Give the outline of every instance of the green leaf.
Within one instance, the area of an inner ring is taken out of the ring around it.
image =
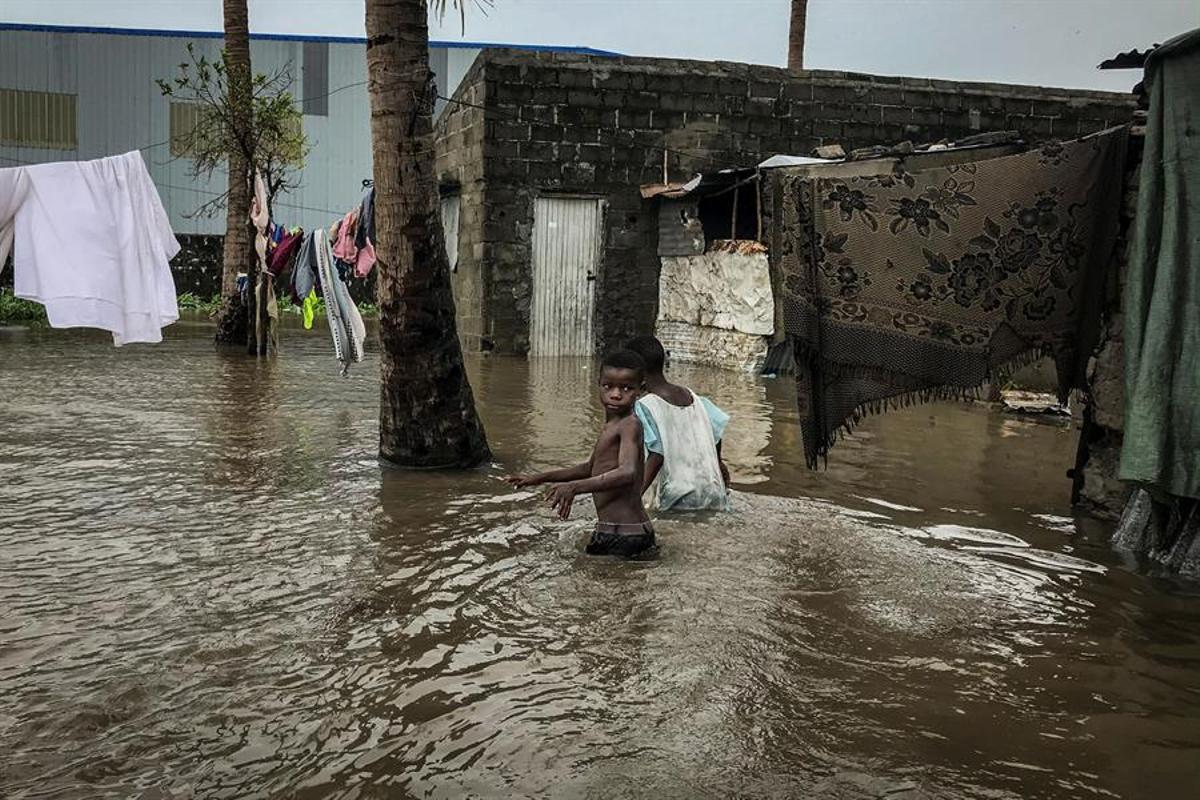
[[[985,217],[984,224],[984,228],[988,235],[994,239],[998,239],[1002,235],[999,226],[989,217]]]

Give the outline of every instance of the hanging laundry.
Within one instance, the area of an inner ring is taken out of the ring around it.
[[[15,296],[44,304],[51,327],[90,327],[111,331],[115,345],[162,342],[162,328],[179,319],[176,291],[168,262],[180,249],[140,152],[88,161],[60,162],[0,169],[0,255],[13,248]]]
[[[366,243],[358,249],[355,261],[354,270],[355,276],[361,279],[368,277],[373,267],[377,260],[376,252],[371,240],[367,239]]]
[[[356,208],[347,213],[341,221],[332,248],[333,255],[337,258],[349,262],[353,262],[356,254],[357,248],[355,244],[355,238],[357,230],[357,222],[359,210]]]
[[[266,271],[266,261],[267,245],[270,221],[270,215],[265,185],[260,173],[256,171],[254,179],[254,192],[252,198],[250,217],[257,233],[255,247],[259,257],[259,267],[261,271]]]
[[[1136,215],[1130,238],[1129,264],[1122,307],[1125,313],[1125,419],[1119,478],[1151,488],[1159,500],[1165,495],[1200,499],[1200,308],[1200,33],[1199,29],[1170,40],[1154,50],[1146,59],[1145,84],[1150,101]]]
[[[333,341],[335,356],[342,365],[342,376],[346,375],[350,364],[362,361],[365,338],[365,326],[344,282],[337,274],[333,261],[333,255],[325,229],[314,231],[311,247],[315,250],[318,279],[325,302],[326,313]]]
[[[1106,269],[1113,253],[1127,130],[1120,128],[1068,143],[1055,143],[1017,155],[881,177],[793,178],[785,184],[780,260],[785,326],[793,342],[805,457],[811,467],[827,454],[839,430],[856,422],[862,414],[916,401],[970,393],[1001,368],[1046,353],[1054,355],[1063,402],[1070,389],[1084,386],[1086,364],[1096,339]]]
[[[340,224],[333,248],[333,254],[340,264],[346,265],[347,273],[351,267],[355,276],[359,278],[367,278],[376,260],[375,250],[372,242],[365,234],[362,238],[363,244],[358,244],[360,231],[359,218],[361,208],[355,208],[344,217]],[[349,274],[343,274],[343,279],[348,279]]]
[[[359,222],[355,239],[355,243],[360,249],[369,246],[373,247],[372,243],[376,240],[374,220],[374,187],[370,186],[364,193],[359,209]]]
[[[292,302],[296,305],[302,305],[307,297],[318,285],[316,253],[314,245],[315,233],[300,236],[301,242],[292,269],[290,284]]]
[[[276,246],[270,251],[268,258],[268,272],[273,276],[278,277],[287,275],[293,258],[299,250],[304,237],[302,228],[295,231],[283,232]],[[283,231],[282,225],[277,229]]]
[[[303,323],[305,330],[312,330],[317,308],[319,303],[319,299],[314,288],[305,298],[302,305]]]
[[[261,353],[264,340],[268,340],[272,347],[278,350],[278,341],[277,336],[279,316],[278,302],[275,291],[274,282],[270,273],[264,271],[260,273],[255,296],[256,308],[265,308],[268,318],[267,326],[265,331],[260,325],[257,329],[257,339]]]
[[[30,181],[24,169],[0,169],[0,273],[4,269],[13,245],[17,210],[26,199]]]

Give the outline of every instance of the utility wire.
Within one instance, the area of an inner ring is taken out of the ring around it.
[[[531,123],[535,121],[522,119],[519,114],[514,114],[490,107],[443,95],[437,94],[438,99],[454,105],[484,111],[485,116],[490,113],[508,121]],[[665,153],[702,159],[707,157],[707,153],[677,149],[654,143],[633,141],[635,145]],[[343,91],[367,85],[369,81],[359,81],[334,88],[323,94],[307,96],[295,102],[302,104],[309,101],[326,98]],[[325,213],[340,216],[342,212],[316,207],[277,201],[273,205],[279,207]],[[596,127],[599,136],[609,136],[611,141],[618,144],[630,144],[630,138],[624,138],[618,133],[602,127]],[[162,183],[156,183],[160,186],[181,191],[192,191],[215,198],[223,195],[194,187],[186,187]],[[31,161],[0,155],[0,161],[31,166],[46,162]],[[168,139],[134,148],[139,151],[146,151],[169,145],[173,139]],[[524,107],[529,104],[520,104]]]

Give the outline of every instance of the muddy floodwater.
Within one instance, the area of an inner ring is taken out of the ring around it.
[[[599,418],[586,361],[489,358],[469,364],[495,464],[468,474],[419,474],[381,469],[375,458],[378,392],[376,355],[340,379],[323,333],[286,330],[280,358],[261,362],[213,352],[210,327],[177,324],[163,345],[115,349],[101,334],[0,330],[0,798],[731,798],[1180,798],[1200,796],[1200,589],[1138,572],[1106,548],[1107,526],[1072,518],[1065,474],[1075,455],[1071,429],[1003,414],[984,405],[927,405],[871,419],[832,452],[828,471],[805,470],[790,383],[693,369],[678,374],[733,413],[725,450],[737,488],[732,514],[660,520],[658,560],[630,564],[581,554],[591,508],[584,503],[566,524],[500,480],[504,473],[583,461]]]

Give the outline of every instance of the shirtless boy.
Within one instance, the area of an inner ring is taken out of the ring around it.
[[[588,554],[636,555],[655,547],[655,536],[642,502],[642,488],[644,465],[642,425],[634,411],[634,406],[644,387],[645,367],[641,356],[629,351],[619,351],[606,356],[602,361],[599,382],[599,399],[605,410],[606,418],[589,461],[578,466],[534,475],[507,477],[507,481],[517,488],[548,484],[544,495],[561,519],[568,519],[575,497],[580,494],[593,494],[598,520],[587,548]]]

